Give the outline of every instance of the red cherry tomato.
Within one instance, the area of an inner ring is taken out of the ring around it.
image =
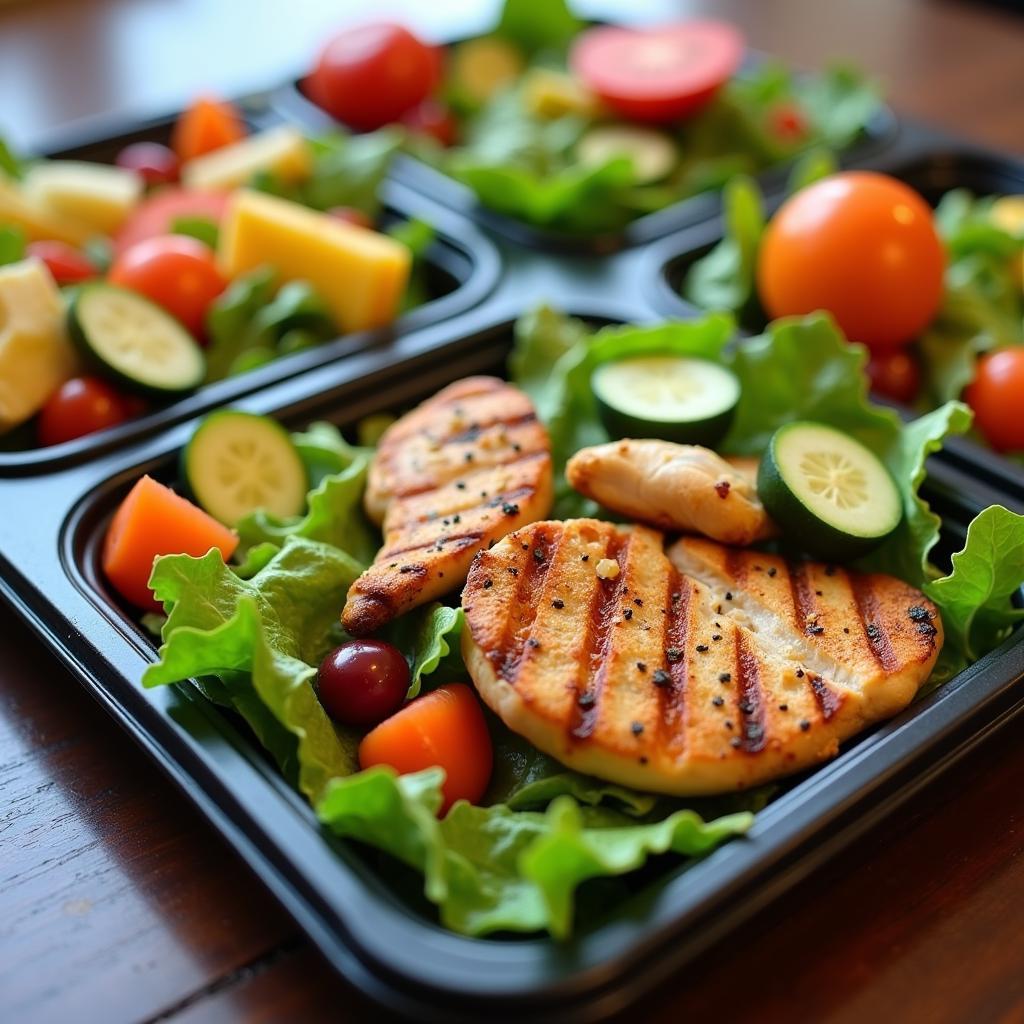
[[[1004,452],[1024,451],[1024,348],[1017,347],[987,354],[979,362],[975,379],[965,391],[964,397],[974,411],[976,425],[994,449]]]
[[[806,187],[785,202],[768,224],[758,252],[757,283],[760,299],[770,318],[806,314],[818,310],[829,310],[849,339],[865,344],[874,351],[886,351],[909,343],[935,316],[943,296],[945,254],[929,207],[919,194],[896,179],[875,172],[853,171],[832,175]]]
[[[358,208],[346,206],[337,206],[327,209],[327,214],[346,223],[369,229],[373,229],[373,222],[369,215]]]
[[[696,21],[643,29],[601,26],[586,30],[577,37],[570,55],[570,67],[598,97],[619,114],[633,120],[660,122],[673,121],[695,113],[712,99],[719,88],[731,77],[741,64],[745,47],[742,36],[731,24],[713,21]]]
[[[79,250],[66,243],[58,241],[37,241],[29,243],[26,247],[26,253],[41,260],[47,267],[57,284],[61,286],[74,284],[97,277],[97,269]]]
[[[342,30],[327,43],[305,85],[308,95],[332,116],[358,130],[371,131],[396,120],[423,101],[434,89],[440,77],[440,56],[437,50],[421,41],[407,29],[398,24],[378,22]]]
[[[115,236],[115,253],[121,253],[138,242],[152,237],[170,234],[176,219],[195,218],[210,220],[219,225],[224,216],[230,193],[199,191],[171,187],[159,190],[139,204]]]
[[[109,273],[110,282],[145,295],[177,318],[198,338],[203,338],[206,312],[211,303],[225,289],[227,282],[216,266],[211,249],[192,237],[169,235],[140,242],[118,255]]]
[[[439,143],[444,146],[454,145],[457,139],[458,129],[457,122],[449,109],[434,99],[428,98],[401,117],[401,123],[413,133],[434,138]]]
[[[446,777],[443,786],[444,802],[439,813],[443,815],[457,799],[479,802],[487,787],[493,767],[492,744],[480,703],[472,689],[464,684],[452,684],[438,689],[409,703],[366,735],[359,746],[359,763],[363,769],[382,764],[389,765],[402,775],[437,766],[444,768]]]
[[[912,352],[904,349],[895,351],[875,354],[870,359],[867,368],[873,392],[908,406],[917,396],[920,388],[921,374],[919,362]]]
[[[375,725],[396,711],[404,701],[410,682],[410,670],[404,655],[393,645],[381,641],[357,640],[338,646],[323,659],[318,672],[318,691],[321,702],[332,718],[343,723],[353,725]]]
[[[178,180],[180,167],[178,158],[169,147],[153,142],[139,142],[128,145],[119,152],[115,160],[116,166],[137,172],[149,186],[174,183]]]
[[[87,376],[73,378],[65,382],[47,401],[40,412],[37,424],[37,434],[41,446],[54,445],[120,424],[129,418],[129,411],[121,395],[102,379]]]

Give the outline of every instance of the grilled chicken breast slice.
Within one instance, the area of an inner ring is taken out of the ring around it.
[[[626,527],[585,519],[531,524],[476,557],[463,594],[467,628],[463,631],[463,655],[482,698],[511,728],[571,768],[640,789],[683,795],[719,794],[761,783],[799,770],[836,754],[839,743],[870,723],[905,706],[932,668],[942,633],[915,627],[938,622],[935,611],[922,596],[888,577],[871,577],[870,589],[879,608],[891,609],[885,617],[835,604],[835,626],[868,635],[869,627],[896,628],[892,617],[901,614],[913,625],[884,666],[836,646],[831,659],[788,619],[788,646],[738,613],[724,594],[680,570],[665,554],[661,533],[642,526]],[[809,569],[813,579],[827,567]]]
[[[582,449],[567,464],[566,475],[571,487],[605,507],[630,518],[673,532],[699,533],[728,544],[747,545],[772,535],[775,530],[756,493],[756,461],[752,474],[748,465],[737,468],[708,448],[660,441],[628,439]]]
[[[368,515],[382,526],[385,541],[374,562],[351,586],[342,615],[343,627],[354,636],[367,635],[409,609],[435,599],[462,584],[474,555],[509,532],[549,514],[553,497],[549,441],[526,395],[494,377],[474,377],[454,383],[396,422],[382,437],[370,469],[365,502]]]

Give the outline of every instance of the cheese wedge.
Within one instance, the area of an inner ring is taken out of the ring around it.
[[[14,225],[23,230],[29,241],[56,240],[77,246],[84,244],[96,232],[89,226],[72,218],[56,215],[34,202],[24,194],[18,183],[0,175],[0,224]]]
[[[62,160],[37,164],[30,168],[24,179],[23,188],[28,198],[56,217],[67,217],[86,225],[97,233],[110,234],[119,228],[142,197],[144,184],[140,175],[127,169],[99,164]]]
[[[52,276],[39,260],[32,258],[0,268],[0,433],[11,429],[34,415],[56,389],[77,372],[77,358],[66,332],[64,303]]]
[[[385,235],[346,223],[293,202],[251,190],[240,190],[232,197],[220,231],[217,259],[224,274],[231,278],[263,265],[274,267],[280,280],[307,280],[324,299],[341,331],[349,332],[387,325],[394,320],[410,273],[411,255],[407,247]]]
[[[187,188],[203,190],[227,190],[246,185],[259,172],[271,172],[284,182],[296,182],[308,177],[312,167],[312,156],[308,142],[300,132],[289,126],[280,126],[248,137],[238,142],[193,159],[184,165],[181,174],[182,183]]]

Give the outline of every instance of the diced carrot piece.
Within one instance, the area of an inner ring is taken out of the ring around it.
[[[175,124],[172,136],[172,148],[182,163],[239,141],[247,135],[247,130],[238,110],[230,104],[207,97],[199,97],[180,116]]]
[[[154,611],[162,610],[148,586],[154,560],[164,554],[185,554],[200,557],[216,547],[226,561],[240,543],[235,533],[214,519],[197,506],[148,476],[143,476],[135,485],[119,507],[108,529],[102,555],[102,567],[107,578],[122,596],[138,607]]]
[[[442,817],[456,800],[463,799],[475,804],[483,795],[491,776],[493,756],[491,740],[479,701],[470,687],[464,684],[454,684],[442,687],[414,700],[377,726],[364,737],[359,748],[359,762],[363,769],[382,763],[391,766],[401,775],[437,766],[444,768],[446,776],[443,786],[444,802],[439,812]]]

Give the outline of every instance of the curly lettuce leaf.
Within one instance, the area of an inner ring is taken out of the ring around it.
[[[948,575],[926,584],[924,590],[941,610],[947,645],[962,653],[967,662],[972,662],[999,645],[1024,617],[1024,610],[1013,603],[1024,578],[1024,516],[1016,514],[1001,506],[991,506],[979,514],[969,526],[964,548],[952,556],[952,570]]]
[[[405,652],[410,664],[410,685],[406,699],[412,699],[420,694],[426,676],[435,676],[439,685],[469,678],[461,656],[460,639],[464,621],[463,609],[434,602],[421,608],[415,609],[392,622],[378,635]]]
[[[160,557],[154,567],[149,584],[168,615],[158,662],[147,669],[142,682],[147,687],[183,681],[195,677],[213,677],[221,683],[219,694],[241,713],[286,770],[293,764],[298,787],[314,801],[332,778],[357,771],[356,735],[333,726],[312,688],[318,662],[339,640],[338,616],[348,588],[362,570],[360,564],[335,547],[291,536],[274,556],[249,579],[241,579],[214,550],[200,559],[182,555]]]
[[[706,823],[692,811],[679,811],[656,823],[640,824],[599,808],[582,808],[566,795],[555,800],[545,813],[513,810],[502,804],[484,808],[458,802],[442,821],[437,819],[443,773],[439,768],[400,777],[379,767],[331,784],[316,809],[322,823],[337,835],[354,838],[381,849],[424,874],[424,895],[438,906],[443,924],[466,935],[480,935],[498,931],[532,932],[546,930],[559,939],[571,933],[576,889],[587,879],[622,875],[639,867],[652,855],[670,852],[687,857],[703,856],[723,841],[749,829],[753,816],[741,813]]]

